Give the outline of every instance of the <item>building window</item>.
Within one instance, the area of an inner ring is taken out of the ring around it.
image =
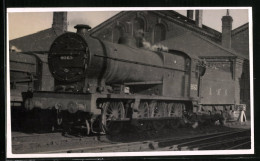
[[[142,43],[144,35],[144,20],[140,18],[135,18],[133,24],[133,28],[134,36],[136,40],[136,43],[137,47],[142,47],[143,45]]]
[[[154,33],[154,43],[156,43],[162,41],[166,39],[166,29],[164,25],[162,24],[157,24],[156,26],[155,24]]]
[[[133,27],[135,32],[140,31],[142,31],[143,33],[144,29],[144,21],[140,18],[135,18],[133,23]]]
[[[123,28],[121,26],[117,26],[113,29],[112,36],[112,42],[114,43],[118,43],[119,38],[122,37],[124,32],[123,33]]]

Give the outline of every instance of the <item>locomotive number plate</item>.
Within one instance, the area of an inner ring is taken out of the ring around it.
[[[60,56],[60,59],[63,60],[72,60],[73,58],[73,56]]]

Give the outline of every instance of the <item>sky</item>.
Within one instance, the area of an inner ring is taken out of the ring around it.
[[[14,12],[8,13],[9,35],[9,40],[17,38],[43,30],[51,27],[52,25],[53,12]],[[73,12],[68,12],[68,30],[75,32],[74,26],[78,24],[89,24],[92,28],[103,22],[121,11],[97,11],[77,12]],[[221,20],[222,16],[226,15],[226,10],[222,9],[214,10],[203,10],[203,19],[202,23],[220,32],[221,32]],[[248,22],[248,9],[230,9],[229,12],[233,19],[233,24],[232,29],[236,28]],[[186,10],[175,10],[185,16],[186,16]]]

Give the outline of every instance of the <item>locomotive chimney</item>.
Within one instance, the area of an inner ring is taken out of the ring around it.
[[[68,31],[67,30],[67,12],[54,12],[53,15],[53,22],[52,27],[55,31],[62,32]]]
[[[229,14],[229,10],[227,10],[226,16],[223,16],[222,19],[222,46],[226,47],[227,48],[231,48],[231,36],[232,24],[233,20],[231,16]]]
[[[192,20],[193,20],[193,18],[194,10],[187,10],[187,17]]]
[[[202,25],[202,19],[203,11],[201,10],[196,10],[195,13],[195,20],[196,26],[200,27],[201,29]]]
[[[80,34],[81,34],[85,35],[89,33],[89,29],[91,29],[91,27],[89,25],[79,24],[73,27],[76,29],[77,29],[77,33]]]

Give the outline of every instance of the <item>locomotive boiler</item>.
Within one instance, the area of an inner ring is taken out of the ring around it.
[[[200,79],[206,71],[205,66],[198,59],[180,51],[171,50],[167,51],[163,51],[159,48],[155,51],[137,47],[135,39],[130,36],[125,36],[120,38],[118,44],[103,41],[89,35],[88,31],[90,27],[86,25],[76,25],[77,33],[68,32],[56,38],[51,47],[48,57],[49,68],[55,80],[55,86],[54,91],[35,91],[25,100],[25,107],[30,110],[35,108],[46,109],[56,109],[58,122],[67,125],[72,125],[84,127],[89,135],[90,132],[116,133],[120,131],[126,121],[130,122],[140,129],[152,128],[158,131],[166,125],[172,127],[177,127],[182,119],[190,119],[190,116],[198,110],[200,85]]]

